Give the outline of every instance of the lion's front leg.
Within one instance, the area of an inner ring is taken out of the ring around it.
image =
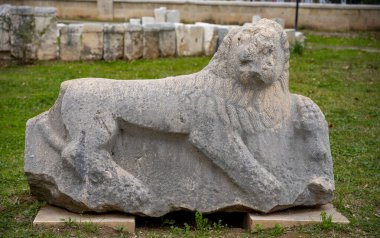
[[[259,194],[264,192],[267,193],[271,193],[274,197],[282,191],[282,186],[275,176],[258,163],[258,162],[249,151],[238,135],[226,133],[224,128],[219,128],[219,132],[216,128],[211,134],[210,131],[196,131],[190,135],[190,142],[199,149],[216,165],[226,172],[235,184],[242,188],[242,190],[248,193]]]
[[[204,106],[202,111],[198,112],[198,120],[193,125],[189,136],[189,140],[192,144],[203,152],[213,163],[224,171],[236,185],[237,185],[245,192],[249,194],[266,194],[269,196],[256,196],[258,199],[270,196],[276,198],[279,193],[285,190],[275,176],[266,169],[256,160],[242,140],[240,135],[230,124],[222,121],[221,117],[215,109],[218,104],[214,101],[205,99],[203,103]],[[224,113],[219,110],[219,114]]]

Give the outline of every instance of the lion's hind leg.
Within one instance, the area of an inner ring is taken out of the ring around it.
[[[91,118],[87,118],[86,122],[79,127],[77,122],[72,128],[68,127],[72,139],[63,150],[62,157],[66,163],[73,168],[77,177],[85,184],[88,196],[93,196],[92,199],[105,201],[118,199],[120,203],[130,203],[129,207],[141,206],[141,203],[146,201],[148,197],[148,189],[136,178],[127,171],[120,167],[113,159],[110,151],[113,146],[114,140],[119,130],[118,119],[110,113],[103,112],[99,112]]]

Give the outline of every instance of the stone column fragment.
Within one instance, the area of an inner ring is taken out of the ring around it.
[[[83,24],[82,39],[81,50],[81,59],[84,60],[99,60],[103,58],[103,24],[99,23],[85,23],[87,24]]]
[[[160,24],[159,39],[159,47],[160,55],[163,57],[168,57],[175,56],[176,54],[176,33],[174,24],[167,23],[165,24]]]
[[[211,24],[200,22],[195,24],[201,26],[202,26],[204,31],[203,40],[203,48],[204,54],[208,56],[212,56],[216,51],[216,49],[218,41],[218,32],[215,26]]]
[[[180,23],[180,12],[177,10],[167,10],[166,13],[166,22],[171,23]]]
[[[69,24],[71,25],[66,25],[61,27],[60,32],[60,59],[66,61],[71,61],[80,60],[81,44],[81,37],[83,28],[83,24]]]
[[[130,60],[138,59],[142,57],[143,53],[143,37],[142,26],[138,24],[132,24],[128,23],[124,25],[125,29],[124,42],[124,58]]]
[[[228,33],[230,30],[238,28],[240,26],[232,25],[215,25],[218,33],[218,37],[217,48],[218,49],[222,42],[223,42],[224,38]]]
[[[194,25],[176,24],[176,28],[177,48],[177,55],[180,56],[191,56],[202,55],[203,53],[203,28],[200,26]]]
[[[142,25],[144,26],[150,24],[155,24],[156,22],[155,23],[155,18],[153,17],[142,17]]]
[[[23,7],[12,7],[10,12],[11,26],[10,42],[11,50],[11,56],[17,59],[21,59],[24,61],[32,61],[36,59],[36,46],[34,40],[35,36],[34,35],[35,24],[34,11],[32,7],[21,6]]]
[[[286,32],[289,44],[290,45],[294,44],[296,41],[295,30],[293,29],[285,29],[284,31]]]
[[[56,18],[56,8],[36,8],[21,6],[23,7],[11,7],[11,35],[10,39],[11,45],[11,54],[14,58],[26,61],[37,60],[48,60],[56,58],[57,45],[56,26],[57,25]]]
[[[123,24],[108,24],[104,25],[104,59],[109,61],[110,60],[122,59],[124,54],[124,32],[125,32]]]
[[[143,58],[152,59],[157,58],[160,56],[159,43],[159,35],[160,29],[159,25],[155,24],[151,24],[149,25],[145,25],[143,28]]]
[[[56,9],[54,8],[38,7],[34,9],[35,23],[35,35],[36,51],[36,55],[38,60],[49,60],[56,59],[57,53],[57,26]]]
[[[154,9],[155,21],[157,23],[165,23],[166,21],[166,14],[167,10],[166,7],[162,7]]]
[[[11,6],[9,5],[0,5],[0,60],[8,60],[11,58],[10,55],[11,48],[10,41],[10,29],[11,27],[10,22],[11,24],[10,14]]]

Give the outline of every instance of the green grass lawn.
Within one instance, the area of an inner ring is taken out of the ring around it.
[[[256,231],[251,233],[218,227],[203,233],[198,230],[189,232],[195,237],[201,236],[242,237],[269,237],[293,234],[303,237],[380,237],[380,79],[380,55],[376,53],[369,53],[356,50],[342,50],[321,49],[317,50],[306,50],[302,56],[291,55],[290,86],[292,92],[308,96],[318,104],[324,113],[330,126],[330,139],[333,158],[336,187],[333,203],[350,221],[351,225],[307,226],[289,229],[274,229],[267,231]],[[60,83],[65,80],[84,77],[99,77],[119,79],[154,78],[191,73],[199,70],[207,64],[210,58],[206,57],[187,58],[109,62],[48,62],[25,66],[10,65],[0,67],[0,203],[0,237],[91,237],[106,234],[121,238],[124,234],[119,230],[101,233],[103,228],[95,229],[83,227],[74,229],[70,223],[60,230],[43,229],[35,230],[30,226],[38,210],[45,203],[37,201],[31,196],[23,171],[24,133],[26,120],[50,108],[58,95]],[[186,228],[164,226],[159,231],[141,227],[136,230],[144,237],[179,237],[187,235]],[[334,37],[322,37],[310,35],[312,45],[314,40],[319,44],[331,46],[337,45]],[[376,47],[380,45],[377,38],[374,43],[359,43],[366,47]],[[357,46],[358,43],[343,39],[346,46]]]

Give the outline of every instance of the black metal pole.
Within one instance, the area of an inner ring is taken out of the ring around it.
[[[299,0],[296,0],[296,7],[295,22],[295,31],[299,30],[298,29],[298,16],[299,4]]]

